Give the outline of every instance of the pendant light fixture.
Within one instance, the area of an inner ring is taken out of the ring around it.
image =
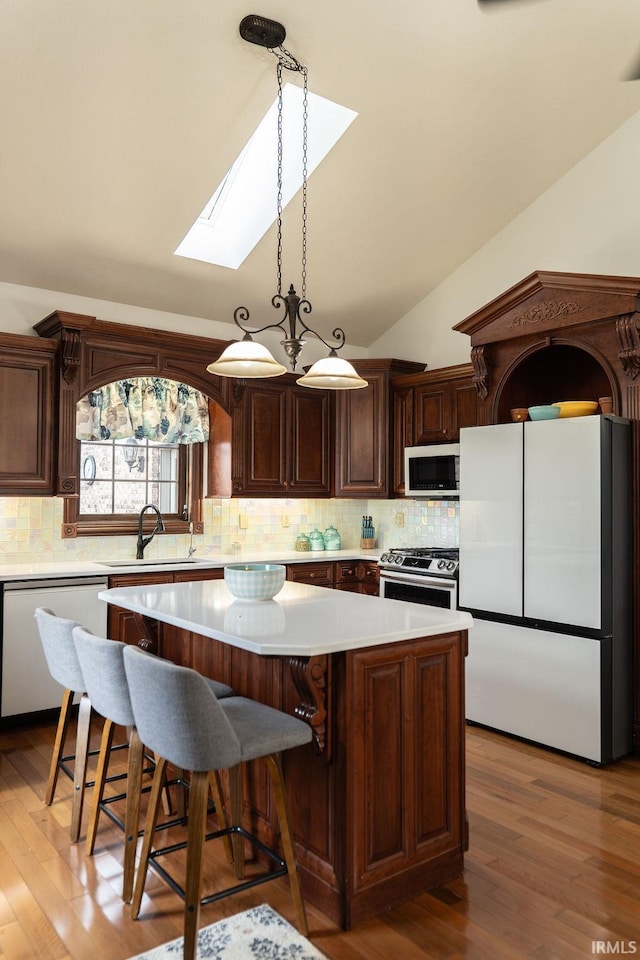
[[[275,377],[286,373],[287,369],[273,357],[267,348],[253,340],[253,335],[272,329],[278,329],[286,336],[281,342],[294,372],[308,334],[319,340],[329,349],[329,355],[313,364],[297,382],[305,386],[322,389],[354,389],[366,387],[368,383],[359,376],[351,364],[336,354],[346,343],[345,332],[340,328],[335,328],[332,333],[335,344],[329,343],[318,333],[306,324],[301,315],[311,313],[312,307],[306,296],[307,238],[307,133],[308,105],[307,68],[282,46],[286,33],[282,24],[254,15],[243,18],[240,27],[240,35],[245,40],[266,47],[275,55],[278,91],[277,108],[277,291],[271,301],[273,308],[285,310],[280,321],[266,325],[256,330],[249,330],[243,324],[249,321],[250,315],[247,307],[239,306],[234,312],[234,322],[244,333],[243,339],[230,343],[218,359],[207,366],[207,371],[216,375],[246,379]],[[283,98],[282,77],[284,69],[301,73],[303,80],[302,174],[302,230],[301,297],[291,283],[287,295],[282,295],[282,209],[283,141],[282,130]]]

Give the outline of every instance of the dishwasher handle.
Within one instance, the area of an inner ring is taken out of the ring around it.
[[[40,591],[44,589],[57,588],[73,588],[83,586],[92,586],[97,588],[104,589],[108,587],[108,579],[104,577],[70,577],[68,578],[44,579],[37,578],[26,580],[5,581],[3,585],[5,593],[19,590],[23,591],[27,590]]]

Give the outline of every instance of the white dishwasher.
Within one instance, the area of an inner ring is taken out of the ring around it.
[[[34,615],[36,607],[46,607],[59,616],[76,621],[90,631],[101,636],[106,636],[107,616],[107,604],[98,599],[98,592],[107,588],[108,582],[105,577],[76,577],[60,579],[40,579],[3,582],[2,654],[2,678],[0,700],[0,716],[4,718],[59,707],[61,702],[62,688],[50,675],[42,647]]]

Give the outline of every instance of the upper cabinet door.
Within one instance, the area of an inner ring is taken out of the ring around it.
[[[415,414],[414,444],[426,444],[451,439],[451,421],[450,388],[449,383],[443,382],[416,386],[414,396]]]
[[[403,496],[405,492],[404,461],[404,448],[414,444],[413,408],[414,399],[412,386],[398,386],[392,385],[392,485],[392,491],[395,496]]]
[[[381,372],[366,372],[361,374],[368,380],[368,387],[360,389],[336,392],[336,472],[335,497],[387,497],[389,490],[388,465],[388,401],[389,383],[388,374]]]
[[[331,444],[330,401],[329,394],[325,391],[293,386],[289,391],[288,426],[287,489],[295,496],[329,496],[331,488]]]
[[[425,444],[459,440],[460,428],[474,426],[479,423],[479,404],[477,391],[472,378],[472,368],[468,365],[460,365],[453,367],[430,371],[422,376],[422,384],[414,377],[414,444]]]
[[[246,383],[241,398],[234,407],[232,415],[232,452],[233,472],[232,491],[234,495],[283,496],[329,496],[331,480],[330,402],[327,392],[296,387],[289,382],[268,383],[262,382]]]
[[[56,460],[56,374],[57,342],[4,333],[0,337],[0,408],[2,412],[2,428],[0,432],[0,495],[42,496],[55,494]]]
[[[244,494],[266,495],[285,494],[287,477],[286,450],[286,435],[287,392],[284,386],[260,382],[248,384],[245,388],[242,404],[241,417],[234,425],[234,447],[234,456],[240,468],[239,474],[234,470],[234,492]],[[236,453],[241,450],[241,456],[236,458]]]

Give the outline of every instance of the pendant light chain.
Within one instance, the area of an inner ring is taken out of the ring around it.
[[[344,390],[364,388],[368,385],[348,361],[338,357],[337,352],[344,347],[346,340],[343,329],[337,326],[332,333],[333,342],[329,342],[306,322],[313,305],[306,299],[308,204],[307,186],[308,168],[308,121],[309,105],[307,68],[281,45],[287,33],[280,23],[250,14],[240,25],[240,37],[268,49],[277,59],[277,292],[271,299],[271,307],[285,311],[279,320],[257,328],[244,326],[251,321],[248,309],[243,306],[237,307],[233,315],[234,322],[244,335],[241,341],[231,341],[220,357],[206,368],[209,373],[239,380],[275,377],[287,373],[286,368],[273,357],[268,349],[253,339],[256,334],[278,330],[285,336],[280,342],[294,373],[301,352],[310,335],[320,341],[329,351],[328,356],[313,363],[296,382],[303,386],[328,390]],[[283,196],[283,74],[284,69],[302,74],[303,97],[302,101],[301,282],[301,297],[292,283],[284,296],[282,290],[282,268],[283,254],[282,231]]]
[[[307,257],[307,233],[308,209],[307,188],[308,154],[308,68],[302,64],[285,48],[281,44],[277,51],[271,50],[277,59],[278,106],[277,111],[277,296],[282,295],[282,208],[283,150],[283,99],[282,70],[287,69],[303,74],[303,113],[302,136],[302,250],[301,273],[301,300],[306,299]]]
[[[301,285],[301,296],[302,300],[306,300],[307,230],[307,165],[308,143],[307,131],[308,125],[308,99],[307,76],[307,67],[302,68],[304,81],[303,94],[303,118],[302,171],[303,175],[302,190],[302,262]]]
[[[278,94],[277,129],[277,295],[281,297],[282,275],[282,173],[283,151],[283,125],[282,121],[283,107],[282,72],[283,66],[282,61],[278,59],[277,70]]]

